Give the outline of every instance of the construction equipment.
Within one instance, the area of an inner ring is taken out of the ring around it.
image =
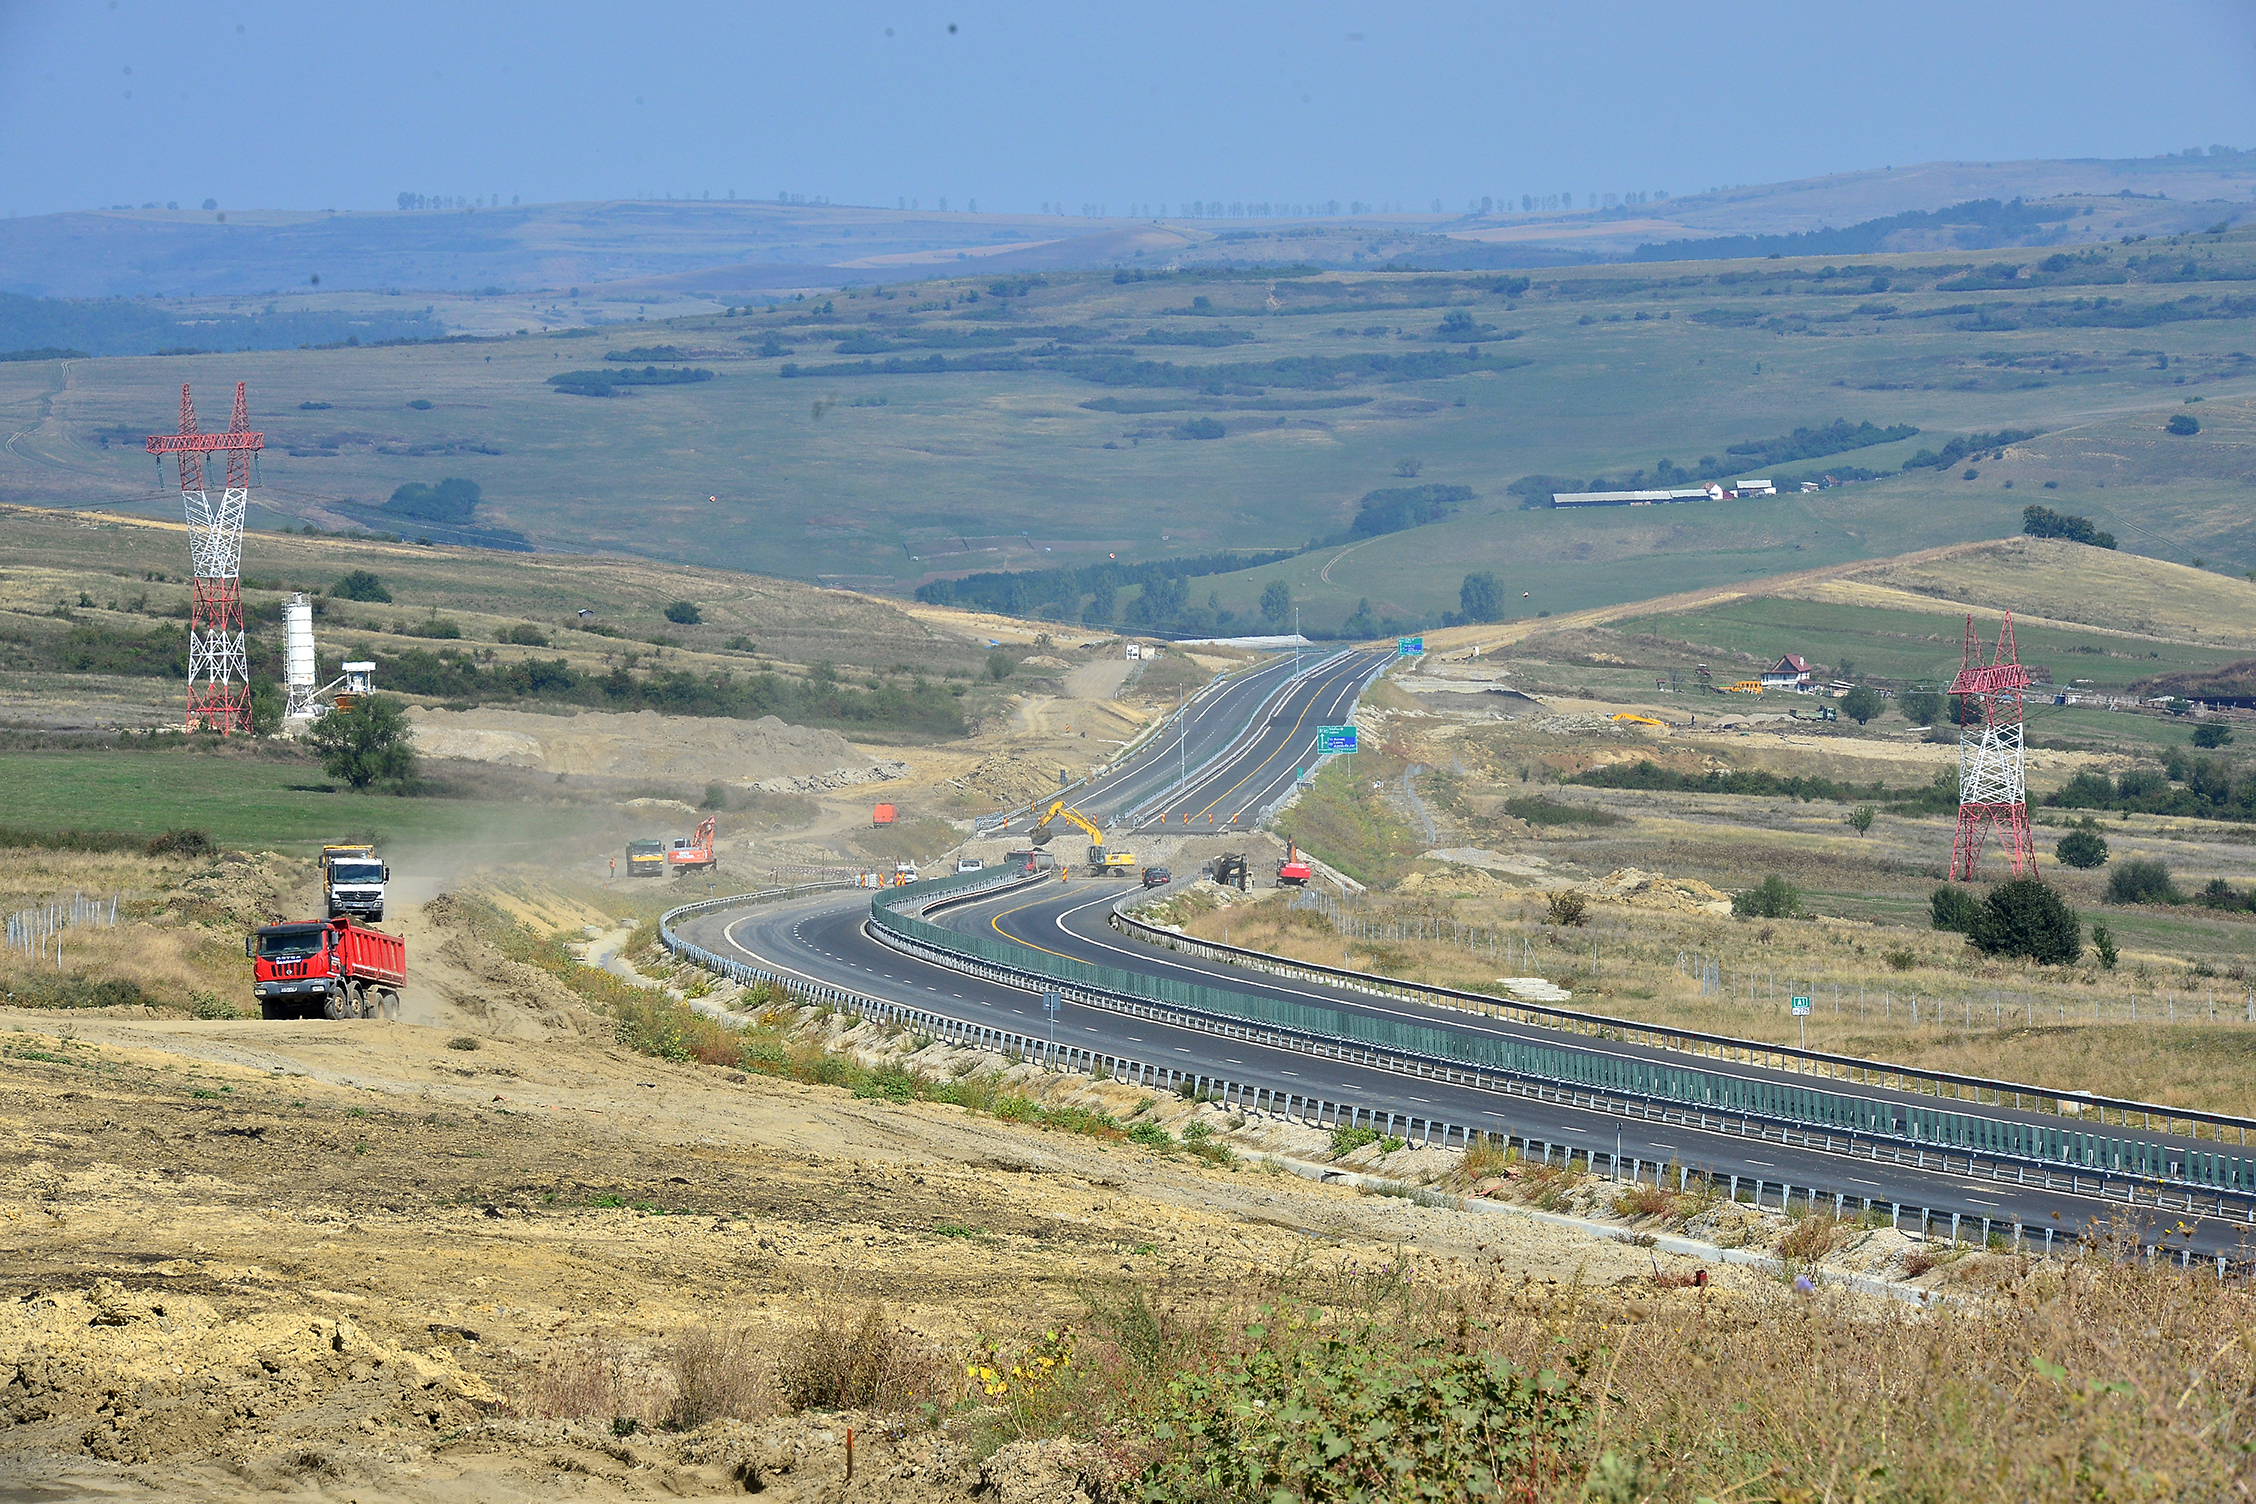
[[[1038,846],[1048,843],[1053,834],[1048,828],[1052,821],[1061,816],[1085,832],[1091,838],[1086,859],[1092,874],[1101,876],[1109,874],[1134,875],[1138,864],[1133,853],[1106,848],[1104,832],[1085,816],[1059,799],[1052,804],[1030,832],[1030,840]]]
[[[667,853],[663,842],[655,838],[629,840],[626,847],[627,868],[629,876],[658,877],[667,871]]]
[[[1241,891],[1247,891],[1249,880],[1249,865],[1247,855],[1243,852],[1226,854],[1216,859],[1211,865],[1211,876],[1216,883],[1223,886],[1235,886]]]
[[[327,916],[332,919],[344,914],[356,915],[366,922],[380,923],[384,919],[386,886],[389,876],[388,866],[381,862],[372,844],[337,844],[323,846],[321,857]]]
[[[1287,856],[1277,869],[1276,885],[1280,887],[1289,886],[1300,887],[1306,885],[1314,876],[1313,867],[1297,850],[1297,846],[1289,840]]]
[[[1616,713],[1611,716],[1613,722],[1665,727],[1667,723],[1652,717],[1633,713]]]
[[[263,1017],[270,1020],[320,1016],[333,1019],[397,1017],[400,988],[405,984],[405,940],[375,930],[344,916],[326,921],[287,922],[263,927],[246,937],[246,955],[255,962],[254,996],[259,1000]]]
[[[1719,692],[1727,694],[1749,694],[1760,696],[1764,692],[1761,680],[1741,680],[1723,687]]]
[[[717,854],[715,848],[715,817],[709,816],[700,823],[690,838],[676,838],[666,856],[667,869],[677,872],[710,871],[717,867]]]
[[[897,821],[897,808],[891,803],[877,803],[873,810],[873,826],[885,826],[894,825]]]

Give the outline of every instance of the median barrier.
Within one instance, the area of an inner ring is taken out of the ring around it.
[[[1486,1130],[1381,1106],[1346,1103],[1181,1070],[1175,1067],[974,1023],[844,988],[729,960],[682,939],[672,927],[682,917],[852,888],[841,882],[808,884],[705,900],[667,911],[660,920],[660,940],[671,952],[742,984],[772,983],[805,998],[871,1019],[914,1028],[952,1045],[989,1051],[1043,1068],[1188,1095],[1241,1112],[1322,1129],[1367,1126],[1419,1148],[1461,1149],[1482,1141],[1549,1163],[1554,1151],[1582,1159],[1591,1174],[1603,1160],[1619,1177],[1623,1167],[1604,1146]],[[1795,1136],[1789,1127],[1744,1116],[1654,1112],[1651,1102],[1500,1079],[1468,1083],[1583,1109],[1843,1153],[1832,1134]],[[873,913],[896,911],[913,899],[921,913],[1042,880],[988,870],[889,889],[872,900]],[[1915,1164],[1938,1172],[2030,1184],[2027,1170],[1992,1158],[1849,1139],[1845,1158]],[[2158,1195],[2141,1196],[2137,1184],[2101,1175],[2068,1177],[2068,1191],[2124,1205],[2174,1209]],[[1693,1175],[1720,1187],[1725,1173],[1687,1158],[1676,1162],[1680,1190]],[[1886,1206],[1895,1218],[1907,1210],[1901,1203],[1837,1192],[1842,1206],[1856,1199],[1869,1215]],[[1037,990],[1048,980],[1024,974],[1013,980],[998,967],[982,966],[978,971]],[[1198,1028],[1195,1018],[1170,1016],[1166,1021]],[[2072,1242],[2078,1235],[2065,1228],[2058,1236]],[[2040,1183],[2052,1189],[2054,1176],[2046,1172]],[[2189,1190],[2183,1210],[2196,1213]],[[2227,1215],[2221,1195],[2215,1212]],[[2256,1221],[2245,1207],[2240,1220]]]
[[[1528,1041],[1383,1018],[1081,962],[1016,943],[952,931],[923,919],[909,898],[922,884],[872,898],[872,934],[897,948],[1028,991],[1063,986],[1088,1004],[1279,1047],[1349,1059],[1370,1067],[1520,1095],[1642,1104],[1637,1115],[1706,1126],[1709,1118],[1775,1127],[1784,1140],[1881,1144],[1925,1167],[1927,1158],[1989,1166],[1997,1179],[2010,1169],[2023,1185],[2033,1170],[2048,1189],[2057,1174],[2079,1195],[2088,1178],[2099,1195],[2166,1209],[2180,1193],[2189,1212],[2197,1190],[2213,1201],[2212,1214],[2256,1225],[2256,1158],[2190,1151],[2180,1146],[1939,1109],[1757,1077],[1653,1062],[1591,1048]],[[1338,977],[1332,968],[1299,968]]]
[[[1557,1032],[1591,1035],[1675,1053],[1736,1061],[1769,1071],[1813,1075],[1898,1092],[1980,1102],[2087,1122],[2092,1119],[2152,1130],[2158,1118],[2166,1135],[2185,1123],[2184,1138],[2200,1140],[2204,1128],[2216,1143],[2245,1144],[2256,1119],[2126,1100],[2050,1091],[2029,1085],[1936,1071],[1689,1030],[1663,1028],[1633,1020],[1454,989],[1292,959],[1219,942],[1196,939],[1142,920],[1115,907],[1107,920],[1133,937],[1206,960],[1219,960],[1278,976],[1413,1001],[1445,1011],[1468,1012]],[[2128,1157],[2123,1167],[2154,1174],[2147,1164],[2183,1158],[2191,1167],[2186,1179],[2256,1193],[2256,1159],[2163,1144],[2144,1157],[2125,1146],[2143,1141],[2047,1127],[2044,1158],[2064,1144],[2090,1155],[2118,1152]],[[1925,1137],[1982,1147],[1980,1123],[2012,1124],[2011,1120],[1914,1108]]]

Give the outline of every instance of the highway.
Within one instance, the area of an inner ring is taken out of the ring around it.
[[[1677,1162],[1708,1173],[1780,1184],[1931,1212],[1940,1228],[1954,1214],[2002,1233],[2016,1221],[2040,1243],[2046,1228],[2075,1232],[2127,1212],[2122,1203],[2070,1188],[1971,1176],[1924,1163],[1874,1157],[1868,1142],[1857,1156],[1740,1136],[1721,1125],[1661,1124],[1375,1067],[1074,1003],[1052,1024],[1036,994],[903,954],[871,933],[867,892],[846,892],[780,906],[694,915],[676,927],[683,940],[782,975],[846,988],[969,1023],[1039,1038],[1052,1029],[1063,1044],[1266,1089],[1610,1155],[1617,1150],[1646,1164]],[[1213,694],[1180,751],[1169,734],[1075,799],[1077,807],[1103,820],[1141,809],[1190,835],[1248,822],[1313,759],[1314,726],[1347,720],[1363,681],[1392,655],[1353,653],[1293,684],[1290,659],[1262,666]],[[929,916],[938,924],[1074,960],[1401,1021],[1807,1086],[1811,1078],[1541,1028],[1259,972],[1151,946],[1111,929],[1107,910],[1129,888],[1116,879],[1074,877],[952,905]],[[2247,1228],[2238,1222],[2186,1213],[2190,1233],[2170,1240],[2200,1256],[2240,1254]],[[1901,1104],[1968,1110],[2059,1126],[2059,1119],[1827,1081],[1823,1088]],[[2145,1207],[2128,1212],[2149,1244],[2178,1229],[2180,1215]],[[1195,770],[1189,785],[1175,790],[1178,756]],[[2136,1137],[2188,1145],[2142,1130]]]
[[[1954,1212],[1974,1223],[1989,1217],[1998,1232],[2017,1220],[2039,1242],[2046,1227],[2073,1232],[2126,1210],[2094,1196],[1834,1153],[1679,1124],[1660,1125],[1327,1058],[1071,1004],[1054,1026],[1059,1042],[1271,1089],[1611,1154],[1616,1150],[1647,1163],[1679,1162],[1701,1171],[1928,1209],[1942,1228]],[[1041,1037],[1049,1026],[1038,995],[905,956],[868,933],[868,895],[849,893],[778,907],[695,916],[678,927],[683,938],[714,952],[787,975],[844,987],[975,1024]],[[1103,912],[1126,889],[1117,881],[1078,877],[961,905],[931,916],[959,930],[998,935],[1096,963],[1197,976],[1206,983],[1343,1006],[1426,1014],[1421,1021],[1501,1031],[1520,1027],[1419,1008],[1408,1002],[1312,988],[1143,946],[1106,928]],[[2234,1222],[2188,1217],[2194,1236],[2172,1242],[2198,1257],[2239,1253],[2246,1229]],[[2177,1225],[2178,1217],[2143,1207],[2132,1213],[2148,1243]],[[1592,1047],[1585,1036],[1560,1036],[1580,1048]]]
[[[1106,827],[1152,804],[1157,818],[1138,828],[1156,828],[1160,817],[1193,834],[1245,828],[1315,757],[1316,727],[1341,722],[1351,713],[1362,682],[1394,655],[1379,650],[1349,653],[1338,665],[1312,673],[1279,700],[1279,693],[1294,676],[1294,658],[1285,655],[1225,681],[1187,709],[1182,725],[1162,731],[1098,780],[1069,794],[1070,804]],[[1202,775],[1200,771],[1244,736],[1250,746]],[[1321,648],[1304,651],[1299,666],[1311,670],[1332,655]],[[1037,816],[1022,816],[996,832],[1024,836]],[[1186,770],[1194,775],[1188,788],[1176,788]]]

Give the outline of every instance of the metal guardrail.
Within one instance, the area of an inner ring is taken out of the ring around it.
[[[729,896],[678,907],[661,916],[660,937],[670,951],[742,984],[768,983],[864,1017],[914,1028],[959,1047],[989,1050],[1048,1069],[1173,1091],[1256,1115],[1322,1130],[1363,1127],[1401,1136],[1411,1146],[1444,1148],[1488,1142],[1549,1162],[1556,1152],[1570,1165],[1578,1151],[1592,1175],[1603,1159],[1616,1179],[1640,1179],[1649,1169],[1658,1185],[1667,1166],[1566,1137],[1501,1134],[1416,1115],[1287,1092],[978,1024],[862,993],[729,960],[682,940],[671,928],[677,918],[853,886],[829,882]],[[1491,1082],[1511,1094],[1615,1115],[1843,1152],[1828,1131],[1814,1144],[1809,1133],[1743,1116],[1655,1112],[1649,1103],[1533,1082]],[[1047,879],[996,875],[991,869],[888,890],[872,912],[893,912],[913,895],[920,912]],[[1789,1182],[1723,1173],[1693,1160],[1672,1160],[1681,1190],[1694,1175],[1738,1199],[1743,1184],[1755,1206],[1774,1189],[1781,1209],[1790,1210],[1798,1188],[1809,1210],[1822,1210],[1826,1192]],[[1915,1166],[1973,1177],[2027,1184],[2027,1168],[1968,1152],[1955,1158],[1946,1148],[1912,1148]],[[1832,1212],[1888,1210],[1892,1228],[1916,1213],[1911,1231],[1924,1241],[1947,1213],[1912,1203],[1833,1191]],[[1978,1247],[2008,1234],[2015,1251],[2035,1242],[2020,1222],[1948,1211],[1948,1241],[1979,1228]],[[1048,979],[958,957],[943,963],[1030,990],[1048,988]],[[1151,1007],[1143,1015],[1227,1035],[1232,1026]],[[2104,1173],[2087,1189],[2082,1176],[2069,1172],[2067,1190],[2109,1201],[2116,1199]],[[1446,1063],[1365,1061],[1416,1076],[1446,1073]],[[1874,1138],[1860,1148],[1850,1139],[1844,1157],[1879,1163],[1884,1147]],[[2079,1240],[2076,1230],[2046,1227],[2042,1247]],[[2128,1180],[2119,1187],[2124,1205],[2139,1205],[2138,1187]],[[2149,1205],[2199,1215],[2189,1190],[2182,1208],[2166,1208],[2157,1193]],[[1322,1041],[1300,1041],[1305,1052],[1335,1055]],[[926,948],[895,934],[904,947],[921,952]],[[2216,1215],[2228,1216],[2224,1197],[2217,1196]],[[1905,1149],[1892,1148],[1893,1163],[1904,1163]],[[1116,1000],[1110,1006],[1137,1012],[1137,1005]],[[1078,1001],[1106,1006],[1106,1000],[1083,995]],[[2052,1189],[2052,1173],[2045,1171],[2040,1183]],[[2179,1262],[2190,1265],[2191,1254],[2180,1249]]]
[[[2188,1126],[2182,1137],[2200,1139],[2203,1126],[2221,1144],[2229,1131],[2236,1145],[2246,1145],[2256,1119],[2142,1102],[2052,1091],[2025,1084],[1938,1071],[1691,1030],[1664,1028],[1640,1021],[1427,984],[1289,958],[1178,934],[1114,909],[1109,922],[1138,939],[1191,954],[1281,976],[1403,998],[1452,1011],[1467,1011],[1562,1032],[1585,1034],[1677,1053],[1736,1061],[1768,1070],[1811,1075],[1943,1099],[1975,1101],[2084,1121],[2096,1114],[2104,1127],[2111,1112],[2121,1127],[2138,1127],[2174,1135],[2180,1122]]]
[[[1085,963],[1011,942],[954,932],[901,911],[908,888],[872,900],[871,915],[876,934],[958,969],[984,969],[1015,986],[1069,985],[1098,1006],[1158,1007],[1224,1025],[1260,1042],[1290,1048],[1316,1043],[1334,1055],[1383,1069],[1408,1069],[1485,1088],[1509,1090],[1508,1081],[1555,1083],[1576,1090],[1853,1136],[1891,1140],[1916,1152],[1952,1150],[2038,1170],[2078,1171],[2145,1184],[2158,1206],[2163,1192],[2211,1191],[2225,1217],[2225,1195],[2247,1198],[2238,1217],[2256,1224],[2256,1159],[1879,1099],[1750,1076],[1665,1064],[1575,1046],[1540,1043],[1382,1018]]]

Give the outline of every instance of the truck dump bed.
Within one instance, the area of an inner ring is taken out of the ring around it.
[[[348,976],[397,988],[405,982],[405,939],[341,920],[337,924],[339,942]]]

